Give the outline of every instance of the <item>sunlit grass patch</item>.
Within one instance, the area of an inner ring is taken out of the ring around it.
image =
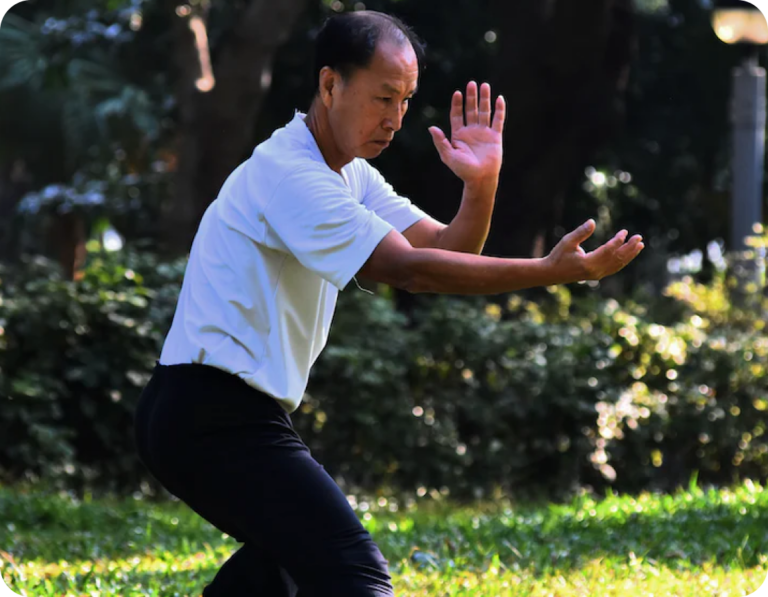
[[[765,578],[768,567],[768,497],[761,486],[748,482],[732,489],[702,491],[695,487],[672,495],[608,496],[600,500],[585,495],[567,504],[524,505],[504,502],[463,506],[425,498],[414,506],[394,508],[384,500],[354,501],[364,525],[370,530],[389,562],[398,596],[470,596],[525,595],[536,596],[627,595],[736,597],[753,593]],[[155,504],[133,499],[80,502],[68,496],[0,488],[0,572],[11,589],[28,596],[97,595],[186,595],[197,597],[222,564],[240,545],[178,502]]]
[[[648,564],[628,566],[623,562],[610,563],[596,559],[583,568],[565,573],[551,572],[541,576],[531,569],[517,573],[491,568],[482,574],[460,571],[453,573],[426,573],[406,568],[397,576],[395,585],[399,595],[418,596],[481,596],[522,595],[533,597],[578,597],[586,596],[623,597],[634,595],[661,597],[741,596],[751,594],[766,578],[762,567],[728,572],[708,566],[699,571],[676,571]]]

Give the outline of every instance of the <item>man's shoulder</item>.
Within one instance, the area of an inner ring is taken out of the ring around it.
[[[306,136],[298,126],[303,124],[294,120],[274,131],[270,137],[260,143],[255,147],[250,160],[252,167],[277,173],[300,175],[307,172],[311,172],[317,175],[332,174],[326,163],[318,158],[317,153],[307,141]]]
[[[249,180],[260,188],[273,188],[301,185],[309,180],[334,182],[328,168],[324,168],[299,148],[288,150],[274,151],[260,144],[254,151],[248,162],[247,167]]]
[[[380,171],[380,170],[370,163],[367,159],[361,158],[356,158],[349,164],[355,171],[361,175],[375,179],[386,180]]]
[[[260,161],[271,162],[277,165],[283,164],[287,161],[294,162],[299,162],[312,159],[312,154],[310,150],[287,125],[274,131],[271,136],[260,143],[254,148],[253,157]]]
[[[360,188],[369,192],[382,187],[386,187],[389,183],[378,169],[363,158],[355,158],[349,165],[349,172],[357,181]]]
[[[251,160],[250,167],[250,180],[255,181],[261,191],[266,193],[268,203],[280,202],[282,197],[289,196],[315,197],[317,201],[322,197],[335,196],[339,197],[348,195],[349,190],[342,178],[325,165],[301,155],[290,155],[276,162],[269,159],[265,161]]]

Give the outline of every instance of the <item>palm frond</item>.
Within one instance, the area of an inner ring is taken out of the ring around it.
[[[127,85],[119,96],[113,97],[99,103],[95,109],[96,118],[99,126],[105,136],[106,136],[110,119],[116,119],[122,121],[142,133],[152,138],[156,137],[159,132],[160,125],[154,105],[146,92],[134,86]]]
[[[31,85],[38,88],[43,84],[45,72],[49,65],[49,61],[43,50],[42,34],[34,24],[13,14],[7,14],[3,19],[3,25],[0,29],[0,91],[23,85]]]
[[[110,65],[93,60],[79,59],[72,59],[68,65],[67,72],[71,86],[86,90],[89,95],[108,94],[119,94],[124,88],[126,83],[117,70]]]
[[[67,160],[70,166],[74,165],[83,154],[91,145],[99,143],[102,139],[96,124],[93,107],[84,93],[66,93],[62,107],[62,119],[61,124],[67,146],[66,150]]]

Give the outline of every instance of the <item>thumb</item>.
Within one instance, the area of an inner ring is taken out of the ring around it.
[[[435,126],[433,126],[428,128],[435,146],[442,159],[444,159],[452,148],[450,143],[441,129]]]
[[[568,242],[574,245],[578,245],[586,240],[594,233],[596,226],[595,221],[591,218],[567,235]]]

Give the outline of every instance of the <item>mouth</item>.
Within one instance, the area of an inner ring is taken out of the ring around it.
[[[374,140],[373,143],[378,145],[383,148],[385,148],[390,145],[390,141],[386,140]]]

